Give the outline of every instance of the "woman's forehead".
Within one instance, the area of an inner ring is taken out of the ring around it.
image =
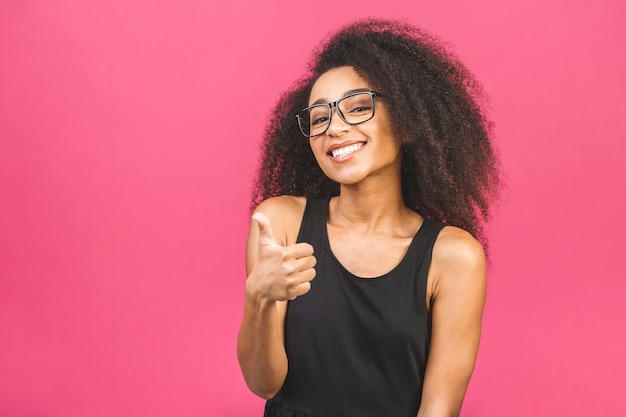
[[[309,104],[316,102],[331,102],[340,98],[350,91],[358,89],[370,88],[369,84],[351,67],[346,66],[331,69],[321,75],[313,84],[309,98]]]

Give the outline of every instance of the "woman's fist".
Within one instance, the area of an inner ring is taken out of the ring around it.
[[[311,288],[311,281],[316,275],[314,267],[316,263],[313,247],[307,243],[301,243],[284,246],[279,245],[274,238],[269,218],[261,212],[253,213],[252,220],[258,226],[258,251],[256,263],[248,278],[246,286],[248,292],[251,296],[271,302],[292,300],[299,296],[307,293]]]

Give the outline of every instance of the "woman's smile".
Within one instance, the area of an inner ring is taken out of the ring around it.
[[[338,144],[332,145],[329,149],[328,155],[333,159],[338,160],[345,160],[347,157],[352,155],[360,150],[365,146],[365,142],[351,143],[346,144],[345,142]]]

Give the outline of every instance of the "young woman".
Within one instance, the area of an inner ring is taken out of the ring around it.
[[[267,400],[265,417],[428,417],[458,416],[474,364],[479,343],[486,282],[483,226],[500,185],[498,164],[490,137],[490,125],[482,112],[483,96],[480,86],[458,60],[429,35],[412,26],[392,21],[366,20],[345,27],[324,43],[314,56],[308,74],[279,100],[265,134],[264,149],[253,201],[255,207],[248,239],[245,309],[238,340],[238,356],[245,380],[254,393]]]

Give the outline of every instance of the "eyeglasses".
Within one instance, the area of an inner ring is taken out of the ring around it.
[[[373,91],[359,91],[347,95],[334,102],[315,104],[304,109],[296,115],[299,126],[302,133],[305,137],[310,138],[322,135],[327,131],[330,125],[332,117],[332,108],[335,107],[340,118],[346,123],[350,125],[355,125],[366,122],[373,118],[375,111],[375,97],[382,95]]]

